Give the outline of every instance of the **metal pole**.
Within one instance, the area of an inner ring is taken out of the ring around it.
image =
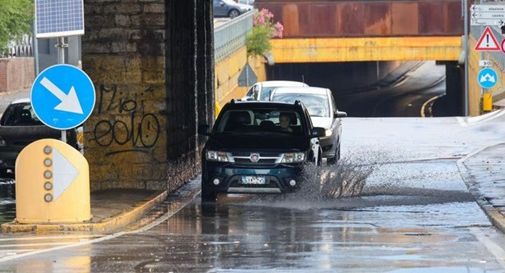
[[[34,63],[35,68],[34,66],[35,77],[37,77],[39,73],[39,61],[38,42],[36,30],[36,12],[35,14],[33,24],[33,35],[32,42],[33,47],[32,49],[33,51]]]
[[[69,47],[68,46],[65,42],[65,38],[63,37],[58,37],[57,40],[57,46],[56,44],[57,50],[58,64],[64,64],[65,62],[65,47]],[[67,143],[66,131],[62,129],[61,134],[61,141]]]
[[[480,87],[480,94],[479,101],[481,101],[481,99],[483,96],[484,92],[484,88]],[[482,52],[480,52],[479,55],[479,71],[480,69],[480,61],[483,60],[483,56],[484,57]],[[482,34],[484,30],[484,26],[481,26],[480,29]],[[483,107],[480,107],[479,112],[480,114],[482,109],[483,111]],[[480,4],[482,5],[483,4],[483,0],[480,0]]]
[[[469,36],[468,15],[468,0],[463,0],[464,22],[464,46],[465,72],[465,76],[464,101],[464,116],[468,116],[469,114],[469,53],[468,40]]]

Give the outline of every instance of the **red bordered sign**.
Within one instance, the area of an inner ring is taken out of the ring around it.
[[[498,42],[494,34],[489,26],[487,26],[484,31],[476,45],[475,50],[478,51],[501,51],[502,49],[501,45]]]

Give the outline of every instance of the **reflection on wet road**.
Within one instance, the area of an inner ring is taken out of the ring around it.
[[[15,218],[15,201],[14,197],[15,195],[14,191],[15,185],[13,180],[9,179],[0,179],[0,224],[11,221]]]
[[[40,249],[42,243],[80,243],[74,247],[50,251],[8,260],[0,264],[0,272],[67,272],[71,271],[90,272],[505,272],[505,236],[495,229],[469,194],[459,174],[456,163],[459,158],[487,144],[502,140],[505,129],[499,126],[504,120],[489,121],[475,126],[466,126],[463,121],[455,118],[438,119],[345,119],[343,141],[343,156],[358,165],[375,165],[374,171],[367,179],[359,197],[338,199],[320,198],[308,198],[304,193],[292,195],[288,198],[282,196],[250,197],[227,197],[214,207],[202,207],[198,199],[194,200],[177,214],[150,229],[132,233],[120,234],[87,244],[88,238],[69,237],[65,240],[44,241],[35,237],[24,240],[0,236],[0,255],[8,252],[29,253],[35,249]]]

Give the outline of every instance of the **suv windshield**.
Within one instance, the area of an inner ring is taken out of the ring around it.
[[[268,134],[295,135],[299,136],[304,135],[305,127],[301,121],[299,113],[289,110],[281,111],[277,109],[252,109],[248,110],[230,110],[224,113],[222,117],[216,126],[215,133],[222,133],[245,134]]]
[[[15,104],[11,104],[6,110],[2,117],[0,124],[4,126],[26,126],[43,125],[36,116],[32,108],[30,103],[17,103]]]
[[[313,117],[330,117],[329,103],[326,95],[314,94],[290,93],[284,93],[280,94],[273,94],[272,101],[284,102],[289,103],[293,103],[297,100],[301,102],[308,108],[309,114]]]

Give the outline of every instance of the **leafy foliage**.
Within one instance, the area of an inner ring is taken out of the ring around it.
[[[28,33],[31,29],[33,17],[33,0],[0,0],[0,52],[6,49],[9,41],[15,39],[24,34]]]
[[[247,50],[249,55],[263,55],[271,50],[271,44],[270,42],[271,38],[282,38],[283,34],[283,25],[278,22],[274,24],[273,19],[274,15],[266,9],[262,9],[261,11],[255,13],[253,21],[253,27],[252,31],[248,34],[247,39]]]

